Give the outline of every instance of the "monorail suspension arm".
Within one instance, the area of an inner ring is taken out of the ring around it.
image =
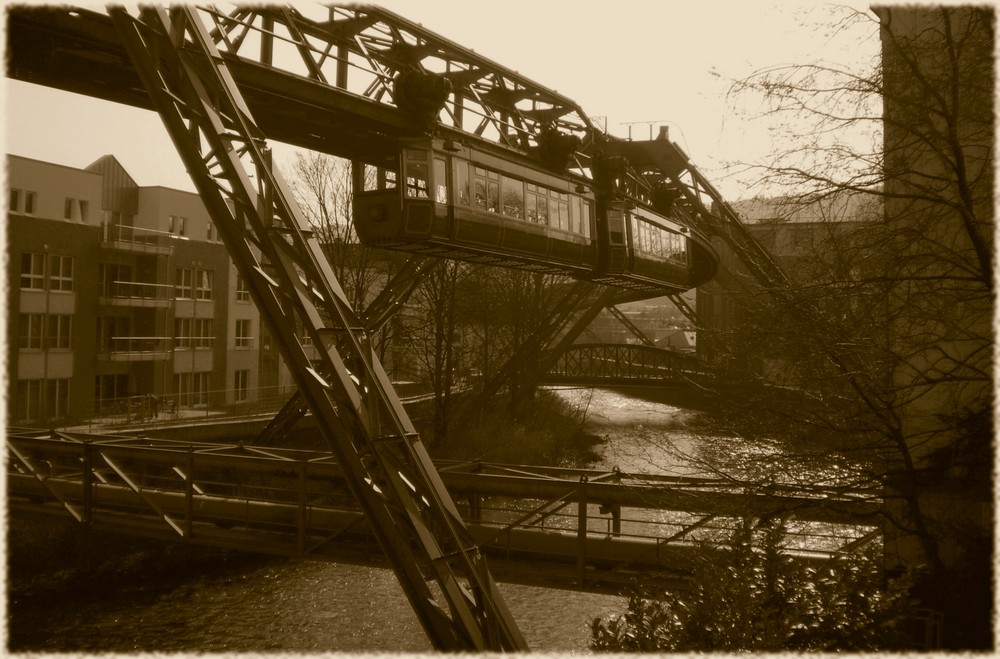
[[[194,8],[180,5],[173,8],[143,7],[136,18],[120,6],[108,11],[152,102],[167,129],[241,276],[247,281],[253,297],[335,457],[342,466],[349,487],[364,512],[432,644],[441,650],[525,650],[526,644],[504,604],[480,554],[374,353],[362,322],[352,310],[321,249],[293,199],[289,188],[271,164],[265,141],[225,63]],[[449,610],[441,607],[427,581],[435,579]],[[316,357],[306,351],[299,326],[312,345],[320,348]]]

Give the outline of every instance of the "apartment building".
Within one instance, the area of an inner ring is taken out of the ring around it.
[[[126,413],[146,418],[188,408],[248,404],[260,400],[261,362],[277,367],[275,358],[260,355],[260,317],[200,199],[193,193],[162,187],[139,187],[113,156],[105,156],[83,169],[8,155],[8,412],[8,425],[59,426],[99,415]],[[262,379],[277,383],[273,374]]]

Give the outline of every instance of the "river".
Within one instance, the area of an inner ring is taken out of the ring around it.
[[[283,652],[416,653],[432,649],[390,570],[320,562],[269,560],[236,569],[226,569],[133,585],[109,597],[96,593],[8,607],[9,649],[14,651],[67,652]],[[651,402],[612,391],[564,390],[558,394],[587,410],[587,429],[606,437],[600,467],[643,473],[698,474],[697,462],[699,436],[685,429],[694,412],[665,403]],[[625,610],[624,597],[506,584],[499,585],[509,608],[533,652],[588,653],[589,623],[592,618]]]

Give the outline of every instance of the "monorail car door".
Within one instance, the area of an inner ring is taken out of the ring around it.
[[[403,202],[404,234],[407,238],[414,239],[426,238],[430,235],[435,213],[431,196],[431,151],[425,148],[421,149],[407,147],[402,150],[401,166],[403,181]]]
[[[450,238],[449,233],[450,180],[447,168],[447,164],[443,154],[432,152],[432,165],[431,188],[434,208],[431,233],[434,237],[446,240]]]
[[[396,242],[401,229],[403,219],[400,192],[397,186],[397,172],[355,161],[352,163],[353,209],[355,231],[362,243],[380,245]]]

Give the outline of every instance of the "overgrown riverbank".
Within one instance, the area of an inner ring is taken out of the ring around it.
[[[444,439],[433,443],[430,450],[433,457],[442,459],[475,460],[503,463],[582,467],[590,465],[600,457],[595,448],[604,440],[585,429],[585,417],[581,412],[549,391],[539,390],[529,411],[514,419],[508,409],[502,406],[466,411]]]

